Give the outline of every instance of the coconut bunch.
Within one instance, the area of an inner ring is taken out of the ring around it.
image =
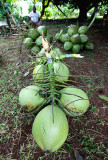
[[[55,35],[55,39],[63,43],[64,45],[64,50],[69,51],[67,50],[72,50],[73,53],[77,53],[82,49],[91,50],[95,47],[94,46],[92,42],[91,43],[87,35],[86,34],[88,30],[88,27],[86,26],[81,26],[70,24],[72,25],[68,26],[67,33],[63,33],[63,30],[62,30],[58,33]]]
[[[39,51],[40,53],[40,51],[42,48],[42,31],[46,37],[47,41],[48,39],[49,45],[53,40],[53,36],[49,34],[47,34],[47,30],[46,26],[40,26],[38,27],[34,29],[35,28],[30,28],[28,32],[28,37],[26,37],[23,41],[23,45],[30,50],[31,54],[32,55],[36,55]]]
[[[22,107],[26,107],[29,112],[33,112],[37,114],[36,115],[33,123],[32,130],[33,137],[36,142],[40,148],[44,151],[48,151],[53,152],[57,151],[64,143],[66,141],[69,131],[69,126],[68,121],[66,115],[68,115],[72,117],[79,116],[83,115],[87,110],[89,106],[89,102],[87,94],[82,90],[73,86],[69,86],[65,84],[69,82],[68,81],[70,76],[69,68],[58,58],[58,60],[56,57],[64,56],[60,50],[61,49],[57,48],[50,50],[49,43],[48,45],[48,40],[42,37],[42,42],[43,48],[40,53],[37,54],[41,54],[44,58],[40,63],[39,59],[38,62],[34,67],[33,72],[33,76],[34,84],[26,87],[21,90],[19,94],[19,102]],[[45,56],[43,56],[44,53]],[[46,60],[45,58],[46,55]]]

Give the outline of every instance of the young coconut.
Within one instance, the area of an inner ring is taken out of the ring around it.
[[[88,26],[81,26],[80,28],[79,26],[78,33],[81,34],[85,34],[88,30]]]
[[[47,35],[46,38],[49,43],[52,43],[53,39],[53,36],[51,35]]]
[[[28,37],[24,39],[23,44],[24,46],[28,48],[28,47],[32,47],[34,45],[33,40],[32,38]]]
[[[69,35],[70,36],[74,35],[72,34],[77,34],[78,32],[78,25],[70,25],[68,28],[67,32]]]
[[[59,61],[58,62],[54,62],[53,65],[54,69],[54,73],[55,81],[60,82],[67,82],[69,78],[69,70],[67,66],[63,63]],[[40,81],[45,81],[47,74],[48,73],[46,65],[38,64],[40,65],[36,65],[33,71],[33,78],[34,80],[39,82]]]
[[[61,92],[61,96],[59,104],[63,109],[65,112],[67,114],[74,117],[75,116],[79,116],[85,113],[87,110],[90,104],[89,101],[87,94],[82,90],[74,87],[73,88],[69,87],[65,88],[64,88],[59,92]]]
[[[42,36],[39,36],[35,41],[36,45],[38,46],[42,46]]]
[[[34,139],[39,146],[43,151],[47,151],[54,152],[58,150],[64,143],[68,135],[69,128],[67,119],[65,114],[59,107],[50,105],[48,106],[47,106],[38,113],[33,123],[32,132]]]
[[[70,39],[73,44],[77,44],[80,43],[80,35],[79,34],[76,34],[72,35]]]
[[[81,45],[79,44],[74,44],[72,48],[72,52],[74,53],[78,53],[80,51],[81,47]]]
[[[69,78],[69,74],[70,75],[68,67],[62,62],[58,61],[59,62],[55,62],[53,63],[54,69],[54,73],[55,81],[63,83],[61,82],[67,82]]]
[[[92,25],[96,17],[96,11],[95,14],[91,22],[88,26],[84,25],[80,27],[79,26],[78,33],[81,34],[85,34],[89,29]]]
[[[33,79],[38,82],[42,82],[46,80],[47,70],[47,69],[46,65],[40,64],[38,65],[36,65],[33,71]]]
[[[60,40],[63,44],[64,43],[68,41],[69,43],[70,39],[70,35],[69,37],[68,33],[64,33],[66,34],[62,34],[60,38]]]
[[[39,36],[40,35],[38,31],[36,30],[38,29],[32,29],[34,28],[30,29],[29,30],[28,35],[34,40],[36,40]]]
[[[80,34],[80,40],[82,44],[86,43],[88,40],[88,39],[87,35],[83,34]]]
[[[85,45],[85,48],[88,50],[93,50],[94,48],[94,46],[92,42],[88,41]]]
[[[40,48],[39,47],[35,45],[35,47],[34,45],[31,49],[31,53],[32,55],[36,55],[40,50]]]
[[[47,33],[47,29],[46,26],[39,26],[37,29],[37,30],[40,34],[42,37],[42,31],[43,33],[46,37]]]
[[[66,50],[66,51],[71,49],[73,45],[72,42],[65,42],[64,45],[64,50]]]
[[[56,47],[57,48],[51,49],[50,53],[52,57],[52,58],[59,57],[61,56],[59,55],[63,55],[63,54],[60,49]]]
[[[31,85],[32,86],[28,86],[22,89],[19,94],[19,101],[20,105],[27,108],[27,111],[31,111],[35,109],[41,105],[45,102],[45,97],[44,99],[41,95],[42,90],[43,90],[42,88],[37,86]]]

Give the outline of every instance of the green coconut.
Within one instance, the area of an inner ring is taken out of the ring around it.
[[[47,151],[54,152],[58,150],[64,143],[67,138],[68,134],[69,128],[68,122],[65,114],[59,107],[55,106],[54,105],[52,109],[52,105],[48,105],[50,106],[47,106],[38,113],[33,123],[32,132],[34,139],[38,145],[43,151]]]
[[[54,48],[54,52],[55,51],[57,55],[62,55],[63,54],[60,49],[61,48],[56,48],[58,47]]]
[[[51,42],[52,44],[53,38],[53,36],[51,35],[47,35],[46,38],[50,44]]]
[[[41,64],[37,65],[36,65],[33,71],[33,78],[34,80],[39,82],[44,81],[45,81],[47,68],[45,65]]]
[[[61,93],[60,104],[65,112],[66,113],[69,115],[74,117],[75,116],[79,116],[85,113],[87,110],[90,104],[89,101],[87,94],[82,90],[78,88],[72,87],[74,88],[70,87],[66,87],[68,88],[64,88],[60,91]]]
[[[51,49],[50,53],[52,57],[52,58],[59,57],[61,57],[59,56],[63,54],[60,49],[56,47],[57,48]]]
[[[22,89],[19,94],[19,102],[22,107],[26,107],[28,111],[31,111],[35,109],[41,105],[45,102],[45,98],[41,97],[42,96],[38,93],[42,91],[42,88],[35,85],[36,86],[32,85],[30,86],[28,86]]]
[[[70,39],[73,44],[77,44],[80,43],[80,35],[79,34],[76,34],[72,35]]]
[[[71,35],[76,34],[78,33],[78,26],[76,25],[71,25],[68,27],[67,34],[68,32],[69,36],[73,36]]]
[[[35,42],[37,44],[35,45],[42,46],[42,36],[39,36],[36,40]]]
[[[94,46],[92,42],[88,41],[85,45],[85,47],[87,50],[91,50],[94,49]]]
[[[55,81],[63,83],[61,82],[67,82],[69,78],[69,70],[67,66],[63,63],[59,61],[58,62],[54,62],[53,64],[54,70],[54,75]],[[38,65],[36,65],[33,71],[33,79],[38,82],[41,81],[41,82],[46,80],[47,75],[48,73],[46,65],[40,64]]]
[[[32,55],[36,55],[40,50],[40,48],[39,47],[35,45],[35,47],[34,45],[31,49],[31,53]]]
[[[67,82],[69,78],[69,70],[67,66],[62,62],[58,61],[59,62],[55,62],[53,63],[54,69],[54,71],[55,81],[60,82]]]
[[[68,33],[64,33],[66,34],[62,34],[60,38],[60,41],[63,43],[70,41],[70,35],[69,37]]]
[[[81,26],[80,28],[79,26],[78,33],[80,34],[84,34],[88,31],[88,27],[86,26]]]
[[[89,40],[88,39],[87,35],[83,34],[80,34],[80,39],[81,43],[85,43]]]
[[[34,45],[33,40],[32,38],[28,37],[24,39],[23,44],[25,47],[32,47]]]
[[[40,35],[38,31],[36,30],[38,29],[32,29],[34,28],[30,29],[29,30],[28,34],[32,39],[36,40],[39,36]]]
[[[81,48],[80,44],[74,44],[72,48],[72,52],[74,53],[78,53],[79,52]]]
[[[65,42],[64,45],[64,50],[70,50],[72,47],[73,46],[72,42]]]
[[[37,29],[37,30],[40,34],[41,35],[42,35],[42,31],[43,33],[46,37],[47,33],[47,29],[46,26],[39,26]]]

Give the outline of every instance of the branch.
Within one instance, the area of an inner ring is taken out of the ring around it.
[[[48,0],[47,4],[45,6],[45,0],[43,0],[42,6],[42,10],[40,18],[42,18],[43,14],[44,16],[45,8],[47,8],[48,7],[50,2],[52,1],[50,0]]]
[[[56,5],[55,5],[58,9],[59,10],[60,10],[62,14],[68,18],[64,12],[63,14],[63,11]]]

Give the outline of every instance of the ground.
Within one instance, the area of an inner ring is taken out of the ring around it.
[[[75,156],[76,150],[78,156],[77,160],[82,160],[81,157],[85,160],[108,160],[108,118],[107,120],[108,112],[108,104],[104,99],[100,99],[98,95],[104,95],[108,97],[108,39],[107,30],[104,28],[94,26],[89,30],[87,34],[89,38],[94,45],[94,49],[91,51],[86,51],[82,50],[80,54],[85,57],[81,59],[77,58],[67,58],[65,61],[69,67],[71,75],[70,84],[80,88],[84,90],[88,95],[90,102],[90,106],[87,112],[83,116],[77,117],[68,117],[69,126],[69,134],[67,139],[63,146],[55,153],[43,152],[37,145],[33,139],[32,134],[32,125],[35,115],[27,112],[19,105],[18,96],[21,89],[33,83],[32,74],[33,67],[31,64],[32,57],[30,55],[29,51],[25,49],[21,42],[23,40],[21,35],[17,33],[12,35],[7,35],[1,36],[0,41],[0,47],[1,51],[0,56],[0,82],[1,86],[0,89],[1,101],[0,112],[1,116],[0,121],[0,160],[50,160],[48,159],[56,160],[69,160],[67,159],[76,160]],[[67,30],[67,24],[60,25],[53,25],[47,24],[48,33],[53,35],[62,29]],[[62,43],[56,43],[55,45],[60,48],[63,53],[69,53],[64,51]]]

